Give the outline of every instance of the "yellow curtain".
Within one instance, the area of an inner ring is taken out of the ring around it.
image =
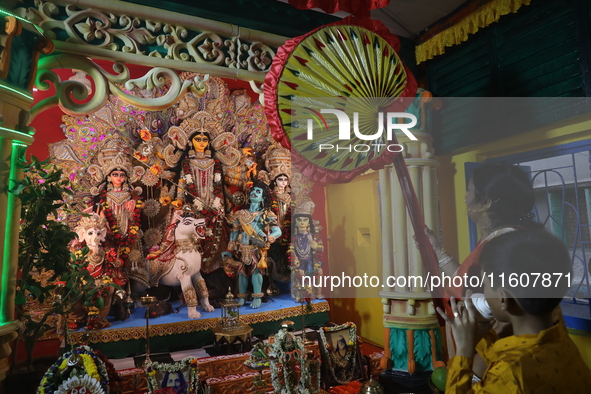
[[[450,47],[461,43],[468,40],[469,34],[474,34],[481,28],[483,28],[499,20],[501,16],[518,11],[522,5],[529,5],[531,0],[493,0],[479,8],[451,27],[438,34],[416,47],[415,51],[417,64],[433,58],[444,53],[446,47]]]

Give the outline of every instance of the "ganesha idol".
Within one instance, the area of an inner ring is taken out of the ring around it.
[[[107,222],[105,218],[95,213],[88,216],[82,218],[75,229],[78,238],[71,245],[71,250],[75,252],[85,247],[89,248],[86,257],[88,264],[87,269],[95,280],[96,287],[104,302],[104,307],[99,311],[90,311],[81,303],[75,304],[72,312],[68,315],[67,319],[70,329],[78,329],[79,327],[87,324],[93,328],[103,328],[111,326],[106,318],[114,301],[113,296],[116,290],[112,285],[113,273],[116,268],[112,263],[106,252],[104,243],[107,235]],[[124,320],[128,317],[123,311],[124,309],[120,308],[119,315],[116,315],[116,319]]]

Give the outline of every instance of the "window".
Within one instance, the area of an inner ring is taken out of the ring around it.
[[[536,198],[534,211],[537,221],[544,224],[545,228],[564,241],[570,250],[573,267],[573,275],[571,287],[562,304],[562,308],[568,327],[591,331],[591,291],[589,270],[591,261],[591,140],[578,142],[494,159],[488,162],[503,161],[518,165],[529,171],[534,187]]]

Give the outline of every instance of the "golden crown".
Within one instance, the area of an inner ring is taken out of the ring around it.
[[[77,224],[76,229],[83,228],[83,229],[98,228],[103,228],[107,226],[106,218],[99,215],[93,212],[90,216],[86,216],[81,219]]]
[[[299,215],[308,215],[312,216],[314,212],[315,207],[315,203],[310,198],[306,198],[306,199],[296,203],[296,206],[294,210],[294,216]]]
[[[274,149],[269,152],[265,161],[265,166],[269,174],[269,177],[271,181],[281,174],[286,174],[291,180],[292,167],[291,154],[289,150],[284,148],[279,147]]]
[[[210,113],[205,111],[199,111],[181,122],[180,126],[172,126],[168,131],[168,135],[176,146],[180,149],[184,149],[186,146],[191,144],[190,138],[194,135],[205,132],[209,133],[212,142],[217,137],[224,133],[224,128],[218,119]]]

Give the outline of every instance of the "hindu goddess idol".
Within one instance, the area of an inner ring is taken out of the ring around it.
[[[288,282],[290,279],[290,270],[287,255],[288,247],[291,241],[291,221],[292,207],[293,203],[291,193],[290,180],[292,171],[291,164],[291,154],[289,150],[281,147],[272,147],[267,152],[265,162],[265,169],[259,173],[259,178],[265,181],[270,187],[272,200],[271,209],[277,217],[277,222],[281,229],[282,233],[281,237],[270,248],[269,255],[275,263],[271,273],[273,278],[281,282]]]
[[[118,133],[106,139],[104,143],[99,147],[95,162],[89,166],[87,170],[97,184],[91,188],[91,194],[95,195],[93,206],[88,208],[86,212],[94,212],[105,218],[107,222],[107,238],[105,242],[105,249],[109,270],[106,274],[111,275],[113,282],[120,286],[127,284],[128,280],[128,274],[132,272],[140,280],[145,281],[146,272],[143,266],[143,256],[138,236],[140,229],[140,217],[143,204],[141,197],[141,189],[134,189],[132,183],[137,181],[146,170],[141,167],[133,167],[131,163],[131,150],[129,145]]]
[[[186,204],[190,204],[194,213],[205,216],[208,228],[213,231],[202,244],[203,253],[202,272],[209,273],[219,268],[221,245],[228,238],[224,215],[225,210],[223,180],[223,165],[229,160],[233,163],[239,159],[239,151],[232,149],[234,137],[231,133],[224,132],[223,126],[217,118],[208,112],[204,111],[198,111],[182,121],[179,126],[172,126],[168,131],[168,140],[182,153],[179,160],[180,166],[177,170],[176,182],[168,189],[163,187],[159,201],[164,205],[170,204],[178,210]]]
[[[180,208],[186,203],[193,203],[196,210],[214,210],[218,212],[223,212],[222,167],[221,162],[214,157],[215,151],[212,142],[212,134],[216,135],[221,132],[219,122],[209,114],[205,112],[198,112],[195,117],[183,120],[181,124],[170,128],[168,134],[176,146],[184,151],[181,157],[181,165],[176,196],[172,203],[175,208]]]

